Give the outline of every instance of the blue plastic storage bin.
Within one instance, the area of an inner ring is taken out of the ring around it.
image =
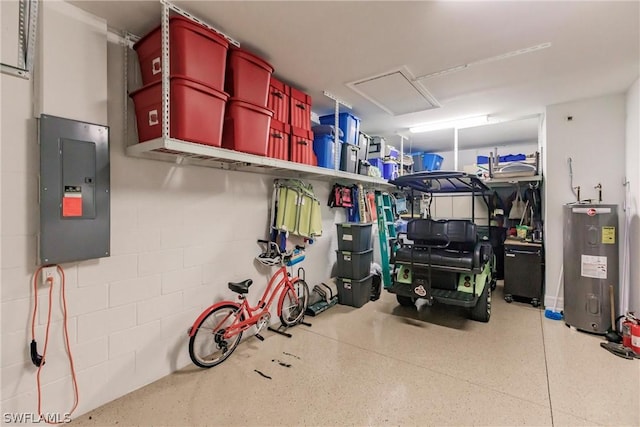
[[[440,170],[442,165],[443,157],[439,155],[432,153],[425,153],[421,156],[423,156],[423,160],[422,164],[423,166],[423,170],[430,171],[435,171]]]
[[[499,156],[499,161],[502,162],[508,162],[521,161],[526,160],[526,155],[524,154],[518,154],[514,155],[511,154],[504,156]],[[485,156],[477,156],[477,164],[488,164],[489,160],[489,157]]]
[[[370,158],[372,159],[368,159],[370,166],[378,168],[382,175],[383,169],[383,160],[380,158]]]
[[[383,178],[389,180],[396,179],[398,176],[398,164],[394,161],[386,161],[384,162],[383,163],[382,174]]]
[[[344,135],[343,141],[350,144],[357,145],[359,136],[360,119],[347,112],[343,113],[340,113],[338,118],[339,122],[338,126],[342,131]],[[321,125],[335,125],[335,116],[333,114],[319,117]]]
[[[335,142],[331,134],[314,134],[313,150],[317,158],[317,166],[325,168],[334,169],[335,165]]]
[[[317,125],[312,127],[312,130],[314,134],[314,136],[319,135],[333,135],[334,133],[334,126],[332,125]],[[339,139],[343,139],[343,131],[340,129],[338,129],[338,135]]]

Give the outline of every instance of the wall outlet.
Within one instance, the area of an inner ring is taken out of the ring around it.
[[[53,267],[44,267],[41,271],[41,278],[43,286],[48,284],[48,280],[52,280],[55,283],[57,269],[54,265]]]

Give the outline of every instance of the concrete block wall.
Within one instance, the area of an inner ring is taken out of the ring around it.
[[[254,304],[264,290],[270,271],[253,260],[260,250],[255,239],[266,237],[273,177],[132,158],[126,156],[123,126],[122,46],[107,42],[106,24],[98,37],[99,21],[65,2],[43,2],[41,35],[48,40],[39,56],[38,74],[31,82],[2,74],[2,240],[1,335],[2,413],[36,413],[36,369],[29,359],[30,326],[34,300],[33,281],[37,258],[39,149],[37,139],[37,114],[43,113],[110,125],[111,193],[111,257],[62,265],[65,275],[69,338],[77,372],[80,402],[76,415],[82,414],[189,364],[187,329],[205,307],[221,299],[236,298],[227,288],[227,281],[254,278],[249,299]],[[63,320],[60,304],[60,278],[56,278],[47,362],[42,371],[43,412],[65,413],[73,404],[72,385],[63,337]],[[329,276],[335,259],[336,239],[334,222],[344,220],[344,212],[326,207],[330,183],[311,181],[322,205],[324,235],[308,248],[307,260],[303,262],[310,287]],[[36,337],[42,354],[48,310],[48,289],[39,284]],[[82,84],[67,86],[63,94],[55,83],[71,70],[79,70]],[[64,50],[66,43],[86,42],[76,55]],[[58,58],[67,58],[63,68]],[[92,55],[82,54],[88,48]]]

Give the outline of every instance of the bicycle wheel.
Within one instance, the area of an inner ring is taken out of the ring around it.
[[[242,336],[242,331],[229,339],[224,339],[223,335],[226,329],[236,321],[235,312],[239,306],[232,304],[228,304],[219,307],[212,311],[202,320],[194,334],[190,339],[189,344],[189,352],[192,362],[199,367],[210,368],[219,364],[228,358],[238,345]],[[245,320],[242,314],[240,320]]]
[[[284,293],[280,299],[279,313],[282,324],[286,326],[292,326],[298,323],[303,317],[308,304],[309,294],[308,286],[304,280],[300,280],[292,284],[292,288],[285,288]]]

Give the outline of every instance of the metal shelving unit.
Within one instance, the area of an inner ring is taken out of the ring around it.
[[[541,182],[543,179],[542,175],[537,175],[533,176],[516,177],[502,178],[491,178],[483,181],[487,186],[492,187],[499,187],[512,186],[518,183],[537,182]]]
[[[239,42],[224,34],[200,19],[183,10],[166,0],[160,0],[162,7],[161,25],[162,43],[162,92],[163,122],[162,137],[141,143],[135,143],[125,148],[128,156],[169,162],[181,165],[201,166],[233,171],[256,173],[285,177],[305,178],[326,181],[337,181],[349,183],[361,183],[367,187],[384,188],[392,187],[385,179],[361,175],[266,157],[170,138],[170,119],[169,48],[169,15],[171,11],[178,13],[213,30],[222,35],[233,45],[240,46]],[[127,119],[128,88],[127,59],[130,41],[138,37],[128,34],[125,38],[125,60],[124,73],[125,81],[124,112]],[[337,117],[338,102],[347,105],[336,99],[336,121]],[[127,120],[125,121],[125,140],[127,137]]]
[[[362,184],[369,187],[387,188],[392,186],[384,179],[355,174],[261,156],[169,138],[159,138],[127,147],[126,151],[128,156],[165,161],[182,165],[195,165],[234,171],[257,173],[280,176],[313,179],[324,181],[338,181]]]

